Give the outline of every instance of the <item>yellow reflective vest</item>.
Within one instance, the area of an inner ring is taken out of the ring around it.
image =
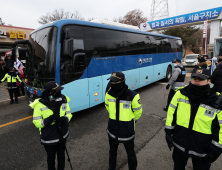
[[[61,140],[61,135],[59,131],[58,126],[54,123],[56,122],[51,121],[48,117],[53,114],[53,112],[47,104],[44,99],[39,98],[29,105],[32,109],[34,109],[33,117],[33,121],[34,125],[38,128],[40,132],[41,142],[44,145],[54,145],[60,142]],[[72,116],[70,108],[68,102],[70,101],[69,97],[62,95],[60,105],[61,103],[60,110],[60,117],[64,116],[67,117],[67,123],[61,126],[60,129],[62,133],[62,135],[64,139],[68,138],[69,134],[68,127],[68,122],[71,120]]]
[[[142,106],[139,94],[129,89],[121,96],[116,98],[112,96],[112,95],[109,90],[106,94],[105,99],[105,106],[107,110],[109,113],[109,119],[107,131],[110,138],[119,142],[128,142],[134,139],[135,135],[135,121],[136,121],[141,117],[142,113]]]
[[[21,83],[22,82],[19,77],[19,76],[15,74],[11,75],[7,73],[8,74],[5,74],[4,78],[1,80],[2,82],[6,80],[4,79],[7,79],[8,86],[8,90],[9,89],[17,88],[17,84],[16,79]]]
[[[199,103],[194,103],[189,101],[188,94],[188,86],[177,91],[172,100],[170,104],[168,109],[165,130],[166,134],[173,135],[173,143],[176,148],[182,151],[185,155],[193,157],[205,157],[208,153],[216,155],[222,153],[222,108],[217,108],[215,104],[218,98],[216,94],[212,90],[208,96],[208,98]]]

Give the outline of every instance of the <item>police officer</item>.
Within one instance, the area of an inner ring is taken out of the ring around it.
[[[39,128],[40,132],[41,143],[44,147],[47,153],[48,170],[55,170],[55,156],[57,152],[58,166],[58,170],[64,170],[65,164],[65,142],[69,135],[68,126],[68,122],[71,120],[72,116],[68,102],[70,101],[69,97],[65,96],[61,94],[61,90],[64,88],[60,86],[54,81],[49,81],[51,82],[46,83],[44,87],[44,91],[41,96],[41,98],[35,100],[30,106],[34,110],[33,117],[33,122],[36,127]]]
[[[142,106],[139,94],[129,89],[125,82],[125,75],[121,72],[113,72],[109,79],[110,81],[111,87],[105,96],[105,106],[109,114],[109,119],[107,133],[108,133],[110,149],[109,154],[109,170],[115,170],[116,167],[117,151],[119,143],[123,143],[127,153],[128,157],[128,162],[129,170],[136,170],[137,165],[137,161],[136,156],[134,149],[135,127],[135,123],[140,117],[142,113]]]
[[[165,111],[167,111],[169,106],[170,102],[172,99],[175,93],[175,91],[177,88],[184,87],[185,85],[184,81],[185,81],[186,74],[185,67],[184,69],[181,63],[181,60],[179,59],[175,59],[174,64],[175,62],[174,66],[175,64],[175,69],[173,71],[172,77],[170,79],[167,86],[166,87],[167,91],[171,85],[170,93],[169,91],[168,97],[167,104],[166,108],[162,109]]]
[[[7,86],[10,96],[10,100],[11,98],[10,104],[13,104],[14,102],[13,97],[13,93],[15,97],[15,101],[16,105],[18,103],[17,92],[17,83],[16,78],[20,83],[22,82],[19,77],[17,74],[16,76],[15,69],[12,67],[9,68],[9,73],[5,74],[4,78],[0,81],[1,82],[5,81],[6,77],[7,78],[8,88]]]
[[[213,89],[211,89],[209,85],[210,81],[210,71],[204,68],[195,68],[192,72],[191,77],[191,81],[188,86],[185,87],[178,90],[174,96],[169,106],[167,116],[165,129],[166,135],[166,139],[169,149],[174,145],[173,156],[174,166],[174,170],[184,170],[187,163],[188,158],[192,156],[192,161],[194,170],[209,170],[212,163],[218,158],[222,151],[222,109],[221,105],[217,105],[218,97]]]

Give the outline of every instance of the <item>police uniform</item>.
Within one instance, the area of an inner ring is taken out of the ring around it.
[[[6,80],[4,79],[7,79],[8,87],[7,86],[10,96],[11,102],[10,102],[11,104],[14,103],[13,96],[13,92],[15,97],[15,102],[18,103],[17,92],[17,83],[16,79],[17,80],[21,83],[22,82],[19,77],[19,76],[15,74],[16,73],[11,74],[12,72],[8,72],[10,73],[5,74],[4,78],[0,81],[2,82]],[[14,72],[14,68],[10,68],[11,71],[13,70]]]
[[[221,105],[219,109],[215,104],[218,98],[214,91],[209,87],[207,94],[203,94],[199,93],[204,97],[200,97],[197,101],[189,99],[191,96],[189,86],[178,89],[171,102],[169,106],[167,116],[165,129],[167,141],[170,144],[169,137],[172,136],[172,143],[174,147],[173,155],[174,165],[174,170],[184,170],[187,163],[188,158],[192,156],[192,159],[194,170],[209,170],[212,162],[216,160],[222,151],[222,114]],[[194,69],[192,76],[198,76],[207,77],[204,79],[210,78],[210,73],[208,70],[201,68],[203,69]],[[201,86],[197,86],[197,88],[201,88]]]
[[[135,127],[135,122],[141,117],[142,111],[142,106],[139,94],[129,89],[127,85],[126,86],[123,93],[120,95],[115,96],[115,95],[112,91],[112,85],[110,90],[106,93],[105,98],[105,106],[109,114],[109,119],[107,131],[109,139],[110,148],[109,165],[109,169],[111,170],[115,169],[116,166],[117,150],[119,143],[123,143],[125,148],[128,155],[128,164],[130,170],[136,170],[137,164],[136,155],[134,149]],[[125,77],[123,73],[119,72],[114,72],[109,79],[112,81],[124,81],[125,85]]]
[[[175,66],[175,69],[173,70],[172,77],[170,79],[166,88],[167,90],[171,85],[170,93],[169,91],[167,103],[166,109],[165,107],[164,110],[167,111],[169,105],[175,93],[175,90],[181,87],[184,87],[185,85],[185,83],[186,71],[180,63],[179,65]],[[177,59],[176,60],[177,62],[181,62],[181,60]]]
[[[55,156],[57,152],[58,160],[58,168],[59,170],[63,170],[65,165],[65,145],[64,147],[65,142],[69,135],[68,124],[69,121],[71,120],[72,116],[68,102],[70,101],[69,97],[62,95],[60,96],[62,97],[56,98],[56,102],[58,115],[59,118],[64,118],[64,122],[59,125],[55,122],[58,120],[52,120],[52,116],[57,113],[52,109],[52,106],[45,100],[47,99],[41,98],[37,99],[32,103],[30,105],[31,108],[34,109],[33,118],[33,122],[35,126],[39,129],[40,133],[40,139],[42,146],[43,144],[47,153],[48,170],[55,169]],[[56,84],[52,87],[54,88],[59,87],[57,88],[62,88],[55,82]]]

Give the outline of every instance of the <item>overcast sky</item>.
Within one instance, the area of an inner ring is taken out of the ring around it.
[[[7,26],[9,24],[15,26],[35,29],[42,25],[38,24],[38,19],[41,15],[45,15],[47,12],[51,12],[55,9],[63,8],[66,12],[67,11],[73,12],[78,11],[86,20],[91,17],[102,19],[106,18],[111,20],[116,17],[124,16],[127,12],[136,8],[140,9],[144,12],[144,16],[150,17],[150,13],[152,0],[34,0],[7,0],[0,3],[0,16]],[[168,0],[169,13],[169,17],[185,14],[218,7],[222,7],[222,0]]]

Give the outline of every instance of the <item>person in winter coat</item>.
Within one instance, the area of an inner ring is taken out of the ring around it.
[[[202,59],[199,59],[199,64],[196,65],[196,67],[202,68],[206,68],[207,69],[208,68],[206,60],[204,58],[200,58]]]
[[[47,153],[48,170],[55,170],[55,158],[57,154],[58,166],[58,170],[64,170],[65,166],[65,142],[69,135],[68,124],[72,117],[71,111],[68,102],[71,100],[66,96],[60,93],[64,88],[60,86],[54,81],[49,81],[51,82],[46,83],[44,87],[44,91],[41,96],[42,97],[37,99],[29,106],[34,109],[33,118],[33,122],[35,126],[39,129],[40,133],[41,143],[44,147]]]
[[[123,143],[127,153],[129,170],[136,170],[137,166],[137,161],[136,154],[134,148],[135,129],[135,125],[136,121],[138,121],[142,114],[142,106],[139,94],[134,91],[130,90],[125,83],[125,75],[121,72],[113,72],[109,80],[110,80],[111,88],[106,92],[105,99],[105,106],[109,114],[109,118],[107,131],[109,139],[110,150],[109,151],[109,170],[115,170],[116,168],[117,154],[117,150],[120,143]]]
[[[213,89],[217,92],[218,92],[222,93],[222,63],[221,61],[218,65],[217,63],[217,66],[215,70],[212,75],[211,80],[212,83],[214,84]]]
[[[213,89],[211,89],[209,85],[210,81],[210,71],[204,68],[195,68],[192,72],[191,77],[191,81],[188,86],[178,89],[171,102],[168,109],[165,129],[166,135],[166,139],[168,146],[170,150],[174,146],[173,152],[174,170],[185,170],[185,167],[189,158],[192,157],[193,169],[196,170],[209,170],[212,163],[221,155],[222,151],[222,103],[218,102],[220,101],[218,96]]]
[[[9,71],[9,68],[13,67],[14,63],[11,57],[11,54],[7,54],[7,56],[5,58],[6,69],[6,73],[10,72]]]
[[[4,75],[5,66],[4,62],[1,58],[0,60],[0,80],[4,77],[5,73]]]
[[[18,80],[17,83],[18,96],[20,96],[20,88],[22,92],[22,95],[25,95],[24,87],[23,82],[21,84]],[[22,80],[24,77],[24,75],[23,74],[19,74],[19,78]]]
[[[166,87],[167,91],[168,90],[170,86],[171,86],[171,87],[168,97],[167,104],[166,108],[162,109],[165,111],[167,111],[169,106],[170,102],[172,99],[175,93],[175,90],[181,87],[184,87],[185,85],[184,81],[185,83],[186,72],[185,67],[184,69],[181,63],[181,60],[179,59],[177,59],[173,62],[175,62],[175,69],[173,71],[172,77],[170,79],[167,86]]]
[[[5,74],[4,78],[0,81],[0,83],[6,80],[7,79],[8,88],[7,86],[10,96],[10,100],[11,98],[10,104],[13,104],[14,102],[13,97],[13,93],[15,97],[15,102],[16,104],[20,102],[18,102],[17,93],[17,86],[16,81],[17,79],[20,83],[22,82],[18,76],[17,74],[16,76],[15,70],[12,66],[10,69],[9,67],[9,73]]]

